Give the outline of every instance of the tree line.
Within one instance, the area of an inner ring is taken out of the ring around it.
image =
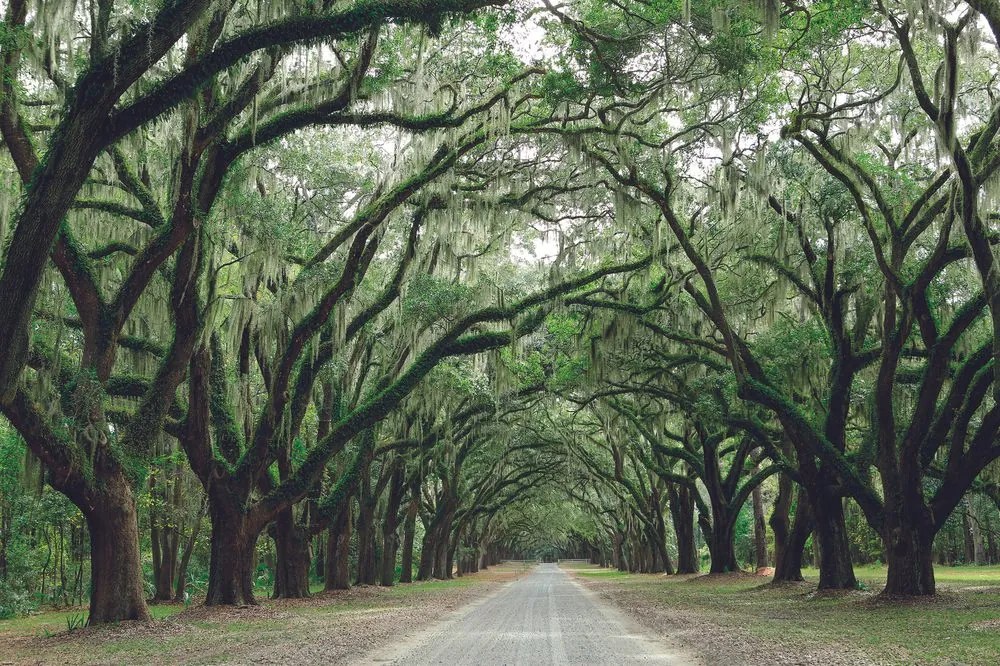
[[[0,128],[4,141],[0,233],[5,238],[0,284],[0,433],[4,438],[0,578],[8,577],[13,549],[70,553],[79,599],[87,560],[91,623],[150,619],[147,599],[184,598],[191,566],[204,568],[206,604],[255,604],[262,561],[277,597],[304,597],[317,577],[329,589],[464,574],[509,555],[578,553],[635,570],[695,572],[704,546],[712,573],[738,570],[737,534],[752,513],[756,565],[769,561],[764,513],[769,503],[776,580],[799,580],[809,543],[822,589],[856,587],[853,563],[863,556],[887,562],[887,595],[934,594],[934,558],[950,560],[967,533],[976,563],[995,555],[998,456],[996,202],[1000,110],[994,94],[1000,15],[989,3],[961,2],[945,7],[849,0],[774,3],[506,2],[502,0],[213,3],[198,0],[77,5],[11,0],[3,22]],[[44,524],[25,524],[23,513],[43,500],[56,508]],[[81,516],[66,544],[61,515]]]

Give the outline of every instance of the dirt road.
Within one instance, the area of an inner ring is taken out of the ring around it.
[[[370,655],[364,663],[496,665],[661,664],[675,666],[700,663],[675,648],[650,635],[574,581],[554,564],[542,564],[528,575],[505,587],[498,592],[457,612],[437,625],[409,636],[392,648]]]

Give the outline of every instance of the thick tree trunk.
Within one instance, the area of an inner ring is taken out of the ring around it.
[[[325,590],[349,589],[351,585],[349,559],[352,523],[351,516],[350,502],[348,501],[330,529],[328,537],[328,548],[326,558]]]
[[[666,525],[663,517],[660,490],[654,487],[650,500],[650,508],[652,515],[653,528],[649,535],[652,542],[652,552],[651,573],[665,573],[669,575],[674,573],[673,565],[668,551],[666,547]]]
[[[289,507],[278,514],[273,524],[273,534],[276,555],[275,564],[273,598],[304,598],[310,596],[309,585],[309,531],[296,523],[293,508]]]
[[[103,477],[101,493],[90,493],[89,504],[84,510],[91,541],[91,597],[88,623],[92,625],[103,623],[133,620],[147,621],[152,618],[146,605],[142,571],[136,503],[130,484],[119,472]]]
[[[211,486],[209,493],[209,513],[212,527],[209,578],[206,605],[256,605],[253,586],[254,570],[254,555],[259,531],[251,526],[245,514],[238,505],[240,499],[220,484]]]
[[[487,541],[480,542],[478,564],[477,566],[478,570],[486,570],[491,565],[490,558],[490,547]]]
[[[691,489],[685,485],[671,485],[668,491],[670,496],[670,509],[677,542],[678,555],[677,574],[685,574],[698,573],[699,565],[695,536],[695,517],[694,513],[695,503]]]
[[[891,500],[886,502],[885,523],[883,539],[885,545],[887,561],[887,580],[884,594],[892,596],[922,596],[935,594],[935,584],[932,549],[934,532],[929,526],[929,520],[912,515],[921,511],[904,508],[901,501],[894,506]]]
[[[710,573],[727,573],[739,571],[739,567],[735,553],[735,540],[734,527],[730,520],[721,519],[712,527],[704,526],[705,536],[708,543],[711,559]]]
[[[418,567],[417,580],[422,581],[429,580],[433,575],[434,566],[437,549],[436,539],[437,527],[432,523],[426,530],[421,545],[421,555]]]
[[[399,538],[394,528],[390,531],[383,527],[383,548],[379,581],[382,586],[393,586],[395,582],[396,559],[397,559],[399,544]]]
[[[850,554],[849,541],[841,498],[828,487],[822,487],[815,493],[810,493],[810,497],[814,499],[812,506],[819,557],[820,578],[818,589],[857,589],[857,583]]]
[[[376,585],[375,535],[374,516],[374,501],[362,500],[359,504],[359,509],[357,527],[357,538],[358,558],[357,585]]]
[[[436,545],[437,550],[435,559],[434,572],[434,578],[445,580],[453,578],[453,568],[455,544],[452,539],[452,530],[456,501],[449,501],[442,523],[439,528],[439,534]]]

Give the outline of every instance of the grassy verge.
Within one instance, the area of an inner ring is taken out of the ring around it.
[[[936,599],[893,603],[883,602],[873,592],[829,596],[815,594],[810,585],[771,587],[764,578],[749,576],[676,577],[628,574],[587,566],[573,566],[576,575],[597,584],[612,600],[624,603],[646,603],[660,608],[680,610],[719,627],[738,629],[767,644],[792,652],[824,652],[848,648],[870,656],[874,662],[894,664],[972,664],[993,665],[1000,663],[1000,567],[970,567],[940,568],[936,573],[940,593]],[[885,569],[877,567],[858,567],[858,576],[870,590],[884,585]],[[816,571],[806,573],[815,582]]]
[[[263,600],[260,606],[248,608],[206,608],[197,604],[185,609],[182,605],[172,604],[150,606],[156,621],[146,624],[128,623],[104,627],[67,630],[68,623],[77,625],[85,613],[79,610],[47,612],[23,618],[0,621],[0,664],[125,664],[272,663],[343,663],[391,641],[400,628],[415,629],[523,574],[523,566],[499,566],[478,574],[445,581],[430,581],[390,587],[365,587],[317,595],[305,600]]]

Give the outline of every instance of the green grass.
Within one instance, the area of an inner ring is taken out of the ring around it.
[[[88,612],[86,606],[73,609],[61,610],[51,610],[16,618],[0,620],[0,635],[7,633],[17,634],[34,633],[39,634],[65,632],[67,628],[67,623],[81,617],[85,620]],[[185,609],[182,604],[157,604],[148,607],[154,619],[161,619],[178,613]]]
[[[932,600],[895,603],[881,602],[874,594],[814,595],[810,587],[798,586],[775,588],[766,585],[767,579],[748,577],[689,578],[625,574],[612,570],[583,569],[576,572],[590,579],[612,582],[623,590],[667,607],[692,611],[719,626],[737,626],[762,639],[792,648],[851,646],[893,664],[961,664],[993,666],[1000,662],[1000,627],[984,628],[975,625],[1000,619],[1000,567],[941,567],[935,572],[941,594]],[[876,590],[885,583],[884,567],[857,567],[858,578]],[[806,571],[806,578],[816,579],[816,571]]]
[[[945,590],[957,587],[990,586],[1000,586],[1000,565],[992,566],[941,566],[935,567],[935,578],[938,586]],[[858,580],[873,588],[879,588],[884,585],[886,577],[886,569],[884,565],[855,566],[855,574]],[[818,580],[819,574],[817,569],[803,569],[804,576],[810,580]]]

